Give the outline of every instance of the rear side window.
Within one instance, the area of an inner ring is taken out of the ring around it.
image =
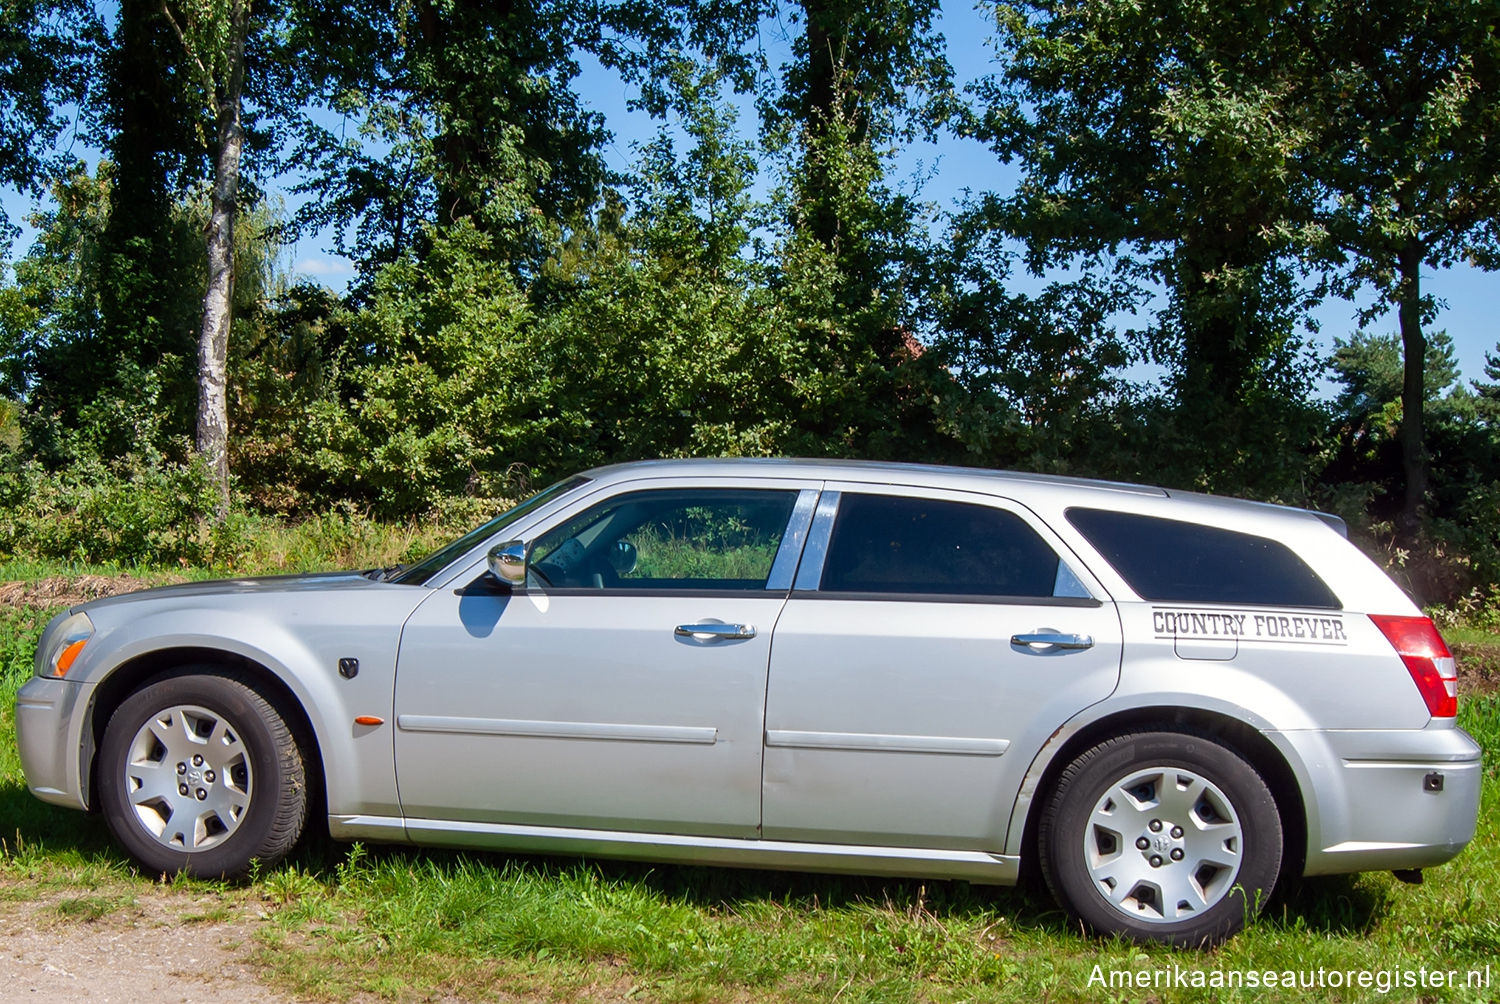
[[[824,592],[1022,597],[1053,597],[1059,580],[1059,559],[1050,547],[1017,515],[992,507],[908,497],[844,493],[840,502],[819,588]]]
[[[1284,544],[1269,538],[1199,524],[1104,510],[1069,508],[1065,516],[1111,564],[1139,596],[1149,601],[1230,603],[1341,609],[1341,603],[1316,573]]]

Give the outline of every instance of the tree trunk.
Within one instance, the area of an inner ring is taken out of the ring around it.
[[[1421,328],[1420,268],[1422,257],[1420,244],[1408,243],[1399,253],[1400,285],[1399,319],[1404,361],[1400,439],[1404,480],[1403,504],[1397,523],[1398,535],[1407,542],[1416,541],[1426,510],[1427,478],[1427,458],[1424,427],[1426,340]]]
[[[218,516],[221,520],[229,513],[227,388],[227,350],[231,323],[234,282],[234,234],[243,133],[241,102],[244,78],[244,49],[248,20],[248,2],[232,4],[227,77],[217,99],[217,146],[207,239],[208,280],[199,345],[199,399],[196,446],[210,467],[218,493]]]

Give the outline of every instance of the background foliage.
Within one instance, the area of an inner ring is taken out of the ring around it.
[[[1419,271],[1461,259],[1492,268],[1500,229],[1500,0],[1410,0],[1375,13],[1356,3],[1018,2],[993,5],[995,73],[965,86],[953,78],[932,0],[587,2],[428,0],[379,9],[307,0],[252,11],[246,42],[243,166],[228,367],[234,507],[220,515],[192,442],[213,124],[160,4],[123,0],[110,19],[70,0],[0,3],[0,182],[51,196],[30,247],[12,248],[0,270],[0,552],[7,556],[228,565],[270,523],[376,520],[446,525],[582,466],[649,456],[802,454],[949,462],[1135,480],[1331,509],[1425,601],[1489,605],[1500,575],[1500,351],[1482,377],[1464,380]],[[989,191],[980,177],[964,204],[942,211],[891,177],[904,144],[939,133],[979,137],[1022,172],[1015,190]],[[584,59],[619,73],[661,129],[622,172],[605,164],[606,126],[577,90]],[[290,236],[325,230],[358,271],[345,291],[291,276],[277,255]],[[1319,354],[1308,313],[1321,297],[1363,293],[1400,324],[1353,331]],[[760,41],[768,22],[792,35],[787,57],[772,61]],[[211,35],[212,9],[165,8]],[[279,188],[307,198],[290,214],[265,193]],[[99,153],[81,163],[70,134]]]

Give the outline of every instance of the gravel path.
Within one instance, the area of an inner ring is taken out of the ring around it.
[[[235,1004],[291,1004],[292,999],[261,986],[247,960],[256,923],[253,908],[169,890],[157,890],[92,916],[88,899],[69,902],[60,896],[21,899],[2,897],[18,890],[0,885],[0,1001],[33,1004],[68,1004],[83,1001],[99,1004],[166,1004],[231,1001]]]

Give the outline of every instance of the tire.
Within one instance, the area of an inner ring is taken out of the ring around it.
[[[126,699],[111,716],[102,741],[96,775],[100,805],[111,832],[126,851],[152,873],[169,875],[181,872],[200,878],[241,877],[255,860],[268,867],[282,860],[300,838],[307,811],[306,775],[302,755],[286,722],[258,692],[212,666],[186,668],[149,683]]]
[[[1276,884],[1283,851],[1283,828],[1274,798],[1261,776],[1238,754],[1201,736],[1168,732],[1144,732],[1112,738],[1084,752],[1064,770],[1039,822],[1038,847],[1046,883],[1062,906],[1098,934],[1183,947],[1207,947],[1229,938],[1264,907]]]

